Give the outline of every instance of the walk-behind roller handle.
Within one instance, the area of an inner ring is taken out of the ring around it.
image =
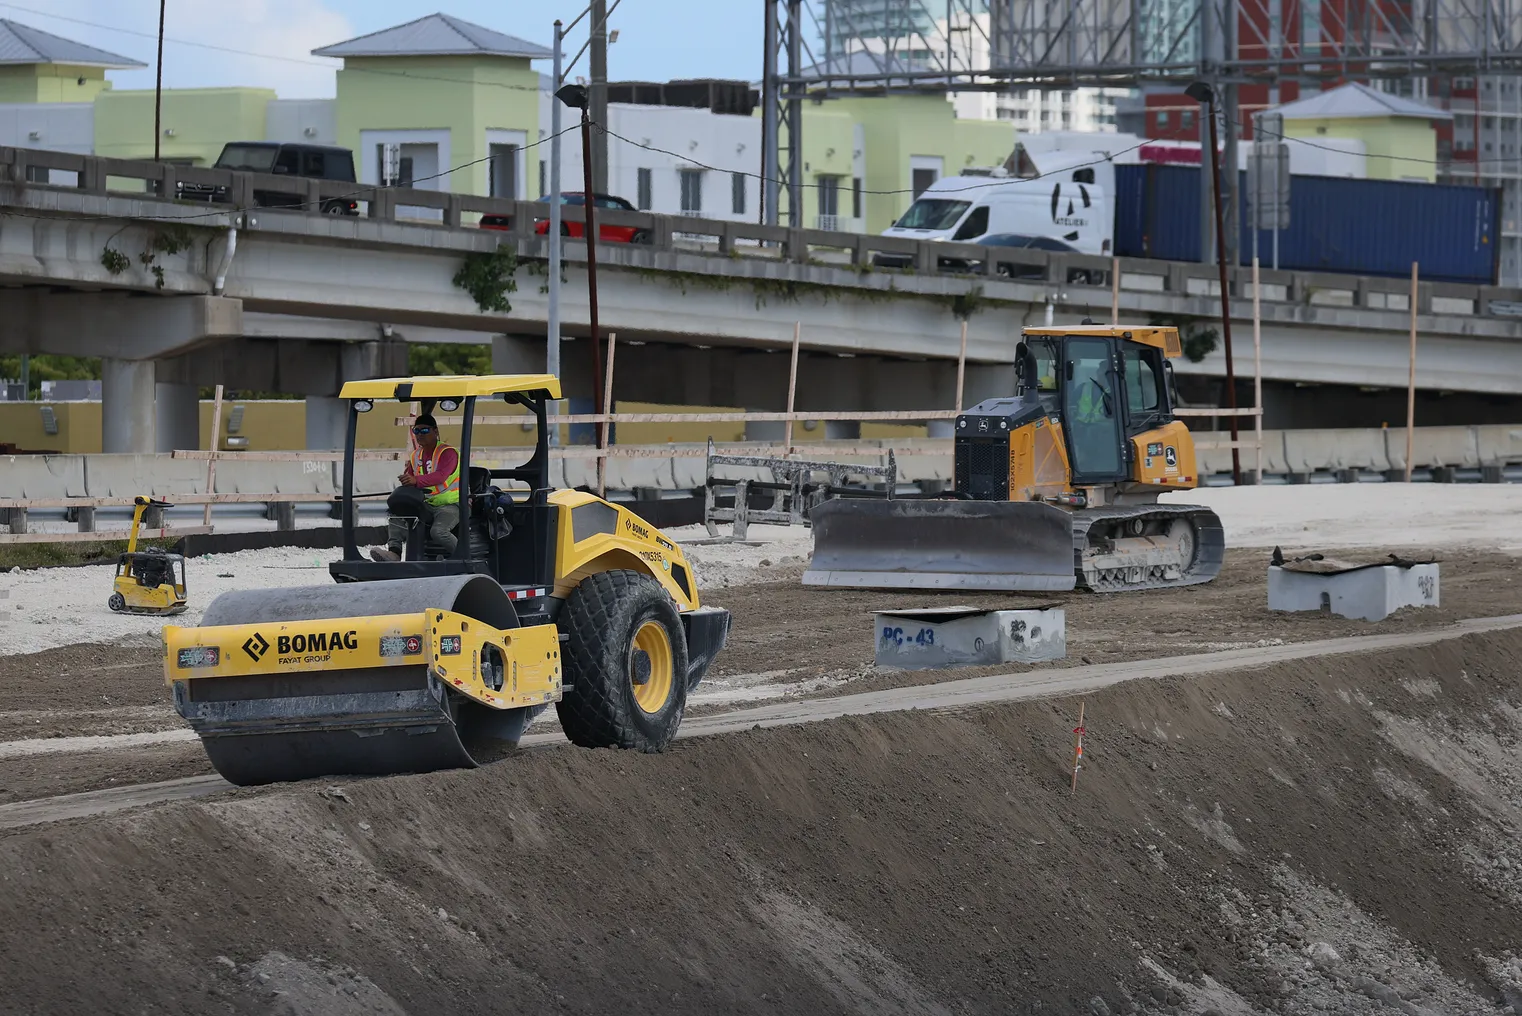
[[[150,508],[166,509],[174,507],[171,503],[155,499],[151,497],[139,495],[134,500],[134,510],[129,537],[127,553],[132,555],[136,550],[142,519],[146,511]]]

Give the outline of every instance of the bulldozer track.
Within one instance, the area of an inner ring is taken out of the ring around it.
[[[1002,674],[829,698],[799,700],[688,718],[679,732],[678,738],[721,735],[753,729],[819,722],[847,716],[918,710],[951,710],[1022,699],[1071,695],[1131,680],[1197,676],[1308,658],[1426,645],[1467,636],[1522,627],[1522,614],[1466,619],[1444,628],[1365,636],[1357,636],[1116,663]],[[158,783],[141,784],[0,805],[0,830],[96,816],[144,806],[214,795],[234,788],[219,776],[200,776]],[[558,733],[524,736],[521,748],[535,751],[568,744]],[[278,786],[253,793],[279,792]],[[343,782],[350,778],[329,778],[329,782]]]
[[[1224,561],[1225,543],[1222,524],[1214,512],[1204,506],[1150,504],[1133,506],[1115,506],[1074,511],[1072,518],[1074,561],[1078,587],[1095,592],[1118,592],[1176,587],[1206,583],[1218,576]],[[1167,519],[1185,520],[1191,524],[1193,536],[1193,552],[1180,577],[1171,579],[1162,576],[1157,567],[1117,568],[1097,568],[1088,553],[1094,546],[1094,526],[1112,522],[1137,520],[1152,522]]]

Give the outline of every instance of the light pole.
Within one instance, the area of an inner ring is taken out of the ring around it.
[[[1185,94],[1202,104],[1204,114],[1209,117],[1210,170],[1213,176],[1211,189],[1214,197],[1215,239],[1219,274],[1220,297],[1227,383],[1228,408],[1235,411],[1237,406],[1232,347],[1228,271],[1223,214],[1220,159],[1218,148],[1215,93],[1209,84],[1197,81],[1188,86]],[[1233,480],[1236,485],[1241,485],[1240,450],[1238,446],[1238,419],[1234,412],[1229,417],[1232,446]]]
[[[556,98],[569,107],[579,109],[581,116],[582,157],[584,182],[583,205],[585,214],[584,235],[587,262],[590,335],[593,363],[594,397],[594,413],[601,415],[603,411],[603,386],[598,313],[596,267],[596,241],[598,236],[595,220],[595,196],[593,186],[591,155],[591,126],[587,88],[580,85],[563,85],[555,94]],[[597,433],[600,444],[603,436],[603,424],[599,421]]]

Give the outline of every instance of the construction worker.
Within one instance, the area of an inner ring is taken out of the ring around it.
[[[457,449],[441,442],[437,423],[431,414],[417,417],[412,429],[415,440],[415,447],[403,472],[398,476],[399,486],[388,499],[389,520],[387,548],[372,548],[371,558],[379,563],[400,561],[409,530],[408,518],[419,518],[427,528],[425,542],[441,549],[445,556],[452,554],[457,544],[455,529],[459,521],[460,457]]]

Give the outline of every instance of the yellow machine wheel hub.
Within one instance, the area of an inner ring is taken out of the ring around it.
[[[644,712],[652,714],[659,712],[670,699],[674,680],[674,656],[669,636],[664,626],[654,620],[647,620],[637,629],[632,644],[630,677],[636,702]]]

